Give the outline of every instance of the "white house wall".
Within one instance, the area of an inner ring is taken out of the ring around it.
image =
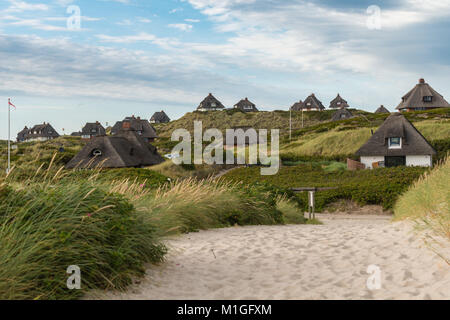
[[[410,156],[406,156],[406,165],[409,166],[426,166],[424,167],[432,166],[432,157],[428,155],[408,155]]]
[[[372,169],[372,163],[376,162],[385,161],[384,156],[363,156],[365,157],[361,157],[361,163],[365,164],[366,168],[369,169],[369,168]]]

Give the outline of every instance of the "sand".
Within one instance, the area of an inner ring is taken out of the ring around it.
[[[391,222],[389,216],[324,215],[320,217],[325,225],[253,226],[212,230],[180,236],[167,241],[170,252],[165,263],[158,266],[149,266],[146,277],[131,286],[127,292],[92,292],[85,298],[92,299],[450,299],[450,266],[440,257],[427,247],[409,224],[404,222]],[[372,285],[370,290],[366,284],[369,277],[374,278],[367,272],[370,265],[373,270],[379,270],[379,282],[369,281]]]

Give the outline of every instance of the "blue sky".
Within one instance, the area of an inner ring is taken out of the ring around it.
[[[322,0],[81,0],[0,0],[0,99],[4,104],[0,111],[4,125],[0,127],[0,138],[6,138],[6,98],[11,97],[18,108],[12,114],[12,135],[25,126],[49,121],[60,133],[77,131],[87,122],[99,121],[110,124],[132,114],[148,118],[156,111],[163,109],[174,119],[194,109],[210,91],[229,108],[243,97],[249,97],[261,110],[288,109],[290,105],[314,92],[326,106],[339,93],[354,107],[372,111],[382,104],[393,110],[403,96],[422,76],[449,101],[450,45],[447,39],[450,32],[450,0],[346,1]],[[68,6],[78,6],[81,16],[80,29],[67,29]],[[369,28],[367,24],[372,18],[367,8],[374,5],[381,10],[378,28]]]

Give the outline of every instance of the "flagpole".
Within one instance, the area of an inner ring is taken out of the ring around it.
[[[7,175],[10,171],[10,99],[8,99],[8,160]]]

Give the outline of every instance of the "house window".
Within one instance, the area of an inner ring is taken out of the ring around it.
[[[424,96],[423,99],[424,102],[432,102],[432,96]]]
[[[252,106],[249,105],[245,105],[244,108],[245,109],[249,110],[252,109]]]
[[[337,105],[340,105],[341,103],[342,102],[337,102]]]
[[[399,137],[393,137],[389,138],[389,148],[394,149],[402,148],[401,147],[401,138]]]
[[[212,104],[211,102],[211,107],[216,107],[216,103],[214,101]]]

